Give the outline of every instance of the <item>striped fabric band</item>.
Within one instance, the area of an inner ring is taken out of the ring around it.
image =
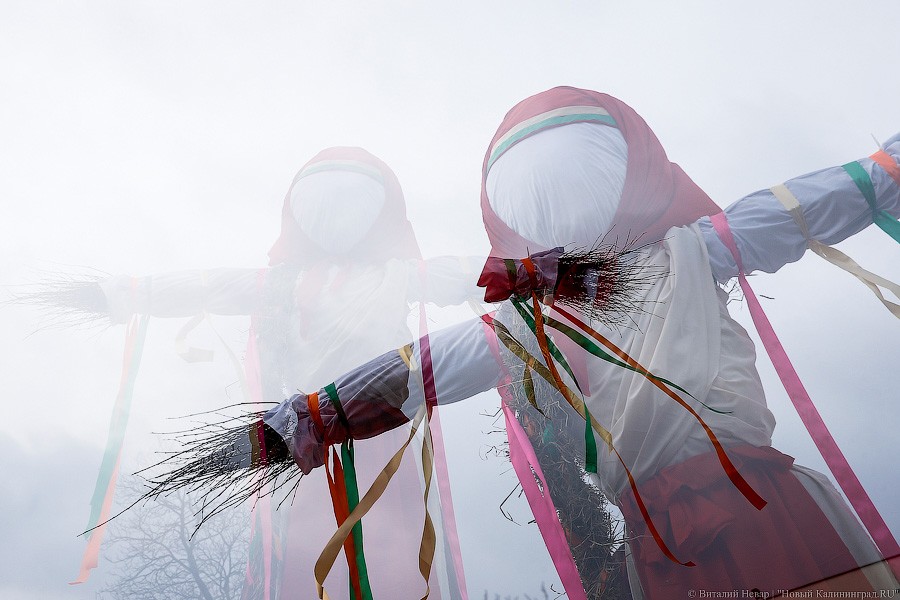
[[[296,177],[295,182],[313,174],[325,171],[346,171],[359,173],[368,176],[383,185],[384,183],[383,177],[380,171],[370,165],[358,161],[348,160],[331,160],[314,163],[302,170]]]
[[[556,109],[537,115],[518,124],[495,142],[491,149],[488,170],[506,150],[519,141],[535,133],[548,128],[578,122],[597,122],[616,127],[616,122],[605,109],[594,106],[570,106]]]

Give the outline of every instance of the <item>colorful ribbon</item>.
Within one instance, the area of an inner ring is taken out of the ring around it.
[[[871,159],[886,171],[891,178],[900,186],[900,167],[888,153],[883,150],[879,150],[870,156]]]
[[[869,175],[859,162],[854,161],[843,165],[844,170],[848,173],[868,203],[872,212],[873,222],[886,233],[900,244],[900,222],[894,217],[884,210],[878,210],[876,202],[876,196],[873,183]]]
[[[217,330],[209,323],[211,328],[222,344],[235,368],[245,399],[253,404],[253,410],[262,410],[263,392],[257,336],[256,316],[251,316],[243,367]],[[263,599],[269,600],[273,597],[272,582],[273,561],[276,557],[275,531],[272,525],[272,514],[273,508],[270,495],[259,492],[251,509],[251,539],[260,539],[259,551],[262,555],[264,588]],[[262,449],[261,460],[266,461],[263,422],[259,420],[255,437],[251,435],[252,450]],[[253,563],[257,554],[253,552],[258,547],[254,544],[249,551],[243,596],[247,594],[247,586],[253,584]],[[257,295],[261,296],[264,286],[267,269],[259,269],[257,273],[256,286]],[[204,312],[204,317],[209,320],[208,316]]]
[[[536,336],[540,350],[552,376],[552,381],[561,392],[565,386],[555,365],[550,347],[550,342],[543,326],[543,316],[536,292],[532,292],[534,323],[533,330]],[[586,403],[581,402],[582,412],[585,419],[584,437],[585,441],[585,457],[584,462],[586,472],[597,473],[598,451],[591,424],[592,418]],[[559,353],[559,361],[570,374],[571,372],[563,356]],[[577,381],[572,377],[577,389],[578,387]]]
[[[419,411],[413,421],[408,439],[395,453],[391,459],[375,479],[372,485],[354,509],[341,523],[324,548],[316,562],[314,569],[314,573],[317,585],[317,593],[319,600],[328,600],[328,596],[324,589],[324,581],[330,571],[341,548],[350,535],[353,528],[372,507],[384,492],[389,482],[399,467],[405,452],[411,442],[426,414],[424,405]]]
[[[510,388],[511,380],[500,355],[495,321],[491,315],[483,314],[479,309],[475,312],[480,314],[484,327],[485,336],[495,360],[504,373],[503,377],[498,387],[505,419],[511,461],[552,561],[568,598],[578,600],[586,597],[573,556],[571,552],[548,486],[532,445],[509,407],[511,396]],[[538,486],[534,475],[540,477],[543,487]]]
[[[657,545],[667,558],[685,566],[694,566],[693,562],[682,562],[670,551],[653,523],[637,488],[636,482],[624,461],[612,443],[612,435],[592,417],[585,403],[576,397],[563,382],[554,364],[554,357],[566,368],[577,388],[578,383],[560,352],[554,350],[544,328],[545,321],[536,292],[532,289],[533,317],[525,311],[519,300],[513,300],[514,306],[535,335],[547,366],[537,364],[524,347],[513,338],[502,324],[494,323],[498,336],[510,350],[526,363],[526,369],[532,367],[557,388],[575,410],[584,416],[586,424],[585,439],[586,445],[585,468],[587,472],[597,472],[597,451],[593,431],[597,432],[606,443],[611,453],[616,455],[625,472],[639,509]],[[607,339],[565,309],[556,309],[603,344],[622,360],[617,360],[572,328],[553,319],[553,325],[574,342],[598,357],[643,375],[657,387],[691,413],[700,423],[714,447],[725,472],[735,486],[755,508],[761,509],[767,504],[740,474],[729,458],[712,430],[694,409],[669,388],[670,385],[692,397],[686,390],[664,379],[655,376]],[[529,257],[521,261],[530,278],[533,288],[536,278],[534,265]]]
[[[534,451],[524,431],[509,406],[505,398],[502,404],[509,444],[509,457],[518,478],[555,567],[559,575],[567,596],[571,600],[586,600],[586,595],[556,511],[547,482]],[[542,485],[538,486],[535,477],[539,478]]]
[[[695,410],[677,394],[668,387],[670,385],[684,392],[683,388],[654,375],[648,371],[621,349],[570,312],[557,306],[555,310],[580,327],[592,337],[608,348],[625,362],[627,368],[641,374],[656,387],[685,409],[696,419],[703,429],[714,448],[720,463],[732,483],[740,492],[757,510],[761,510],[767,503],[749,484],[740,474],[728,456],[715,434],[709,426]],[[588,346],[589,351],[594,352],[600,349],[595,346]],[[711,408],[701,402],[706,407],[717,412],[722,412]]]
[[[551,369],[536,361],[521,344],[511,334],[503,324],[496,320],[492,322],[498,339],[516,356],[524,362],[534,361],[534,370],[550,383],[557,386],[560,392],[577,413],[585,418],[591,425],[593,429],[605,442],[610,453],[615,455],[627,476],[629,484],[639,509],[655,542],[666,557],[675,562],[684,566],[696,566],[693,562],[683,562],[677,559],[665,543],[651,519],[648,511],[638,490],[636,482],[622,457],[613,444],[612,434],[601,425],[596,420],[586,409],[584,402],[574,394],[570,388],[558,378],[558,370],[555,376]]]
[[[335,473],[335,478],[343,482],[339,488],[341,504],[346,506],[344,519],[355,509],[359,502],[359,490],[355,467],[355,456],[352,437],[350,437],[350,426],[343,408],[335,385],[332,383],[325,386],[325,390],[339,418],[348,432],[348,439],[341,444],[341,460],[338,460],[336,452],[332,449]],[[372,593],[369,581],[363,546],[363,539],[362,522],[357,522],[351,529],[353,556],[351,568],[351,573],[356,572],[351,578],[351,599],[356,600],[372,600]]]
[[[425,514],[426,522],[420,549],[420,563],[433,560],[434,549],[429,550],[429,544],[434,547],[435,541],[428,542],[428,532],[434,537],[430,514],[427,506],[428,490],[428,483],[432,466],[437,470],[437,483],[446,540],[453,562],[458,589],[462,600],[468,600],[467,590],[454,507],[451,491],[449,473],[439,413],[432,411],[437,402],[434,372],[429,339],[425,303],[427,281],[426,262],[419,261],[419,277],[422,289],[422,298],[419,302],[419,320],[420,358],[422,365],[422,374],[428,417],[423,438],[423,445],[431,448],[433,460],[428,459],[427,470],[423,446],[423,473],[426,478],[425,503]],[[430,569],[427,577],[423,574],[427,586],[429,585]]]
[[[563,385],[561,378],[551,357],[553,354],[550,348],[550,341],[543,327],[543,314],[540,307],[540,303],[537,295],[538,283],[536,268],[532,257],[527,257],[521,260],[531,283],[531,292],[533,303],[534,326],[533,330],[537,338],[541,352],[558,388]],[[591,424],[592,419],[586,403],[582,403],[585,422],[584,438],[585,442],[585,471],[591,473],[597,473],[598,457],[598,451]],[[558,359],[570,375],[577,389],[582,392],[562,353],[557,351]],[[514,305],[519,303],[515,300]]]
[[[712,224],[721,241],[730,251],[737,265],[739,283],[743,291],[755,326],[775,368],[797,412],[830,470],[883,556],[889,558],[900,555],[899,545],[831,434],[808,394],[745,276],[741,256],[723,211],[711,217]]]
[[[122,370],[119,387],[110,423],[107,441],[91,502],[91,511],[87,526],[88,544],[84,552],[78,577],[69,584],[81,584],[89,578],[90,571],[98,566],[100,548],[110,514],[120,464],[121,454],[131,406],[135,381],[139,370],[144,343],[149,322],[149,315],[134,315],[127,328]]]
[[[307,403],[310,415],[316,427],[323,439],[323,444],[326,448],[324,455],[325,462],[324,466],[334,513],[338,528],[346,521],[350,512],[344,473],[337,452],[330,446],[325,427],[319,411],[319,398],[318,393],[314,392],[307,397]],[[350,595],[352,599],[358,599],[362,597],[362,590],[356,558],[357,554],[354,536],[346,536],[341,542],[348,565],[349,575]]]
[[[871,290],[881,302],[895,317],[900,318],[900,304],[886,299],[880,288],[884,288],[894,294],[896,298],[900,299],[900,286],[895,283],[865,269],[844,253],[837,249],[822,243],[812,238],[805,220],[799,201],[783,183],[769,189],[792,217],[798,226],[807,242],[807,247],[815,253],[829,262],[853,275]]]

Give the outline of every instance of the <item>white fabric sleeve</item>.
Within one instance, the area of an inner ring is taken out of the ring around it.
[[[111,321],[115,323],[125,323],[132,314],[145,314],[157,317],[179,317],[192,316],[205,311],[213,314],[228,315],[249,315],[257,309],[260,295],[260,271],[256,269],[221,268],[206,270],[190,270],[135,278],[127,275],[115,276],[100,283],[101,289],[106,297]]]
[[[418,268],[410,270],[409,288],[411,301],[423,300],[441,307],[459,305],[471,300],[482,301],[485,289],[479,288],[476,284],[485,261],[485,257],[465,256],[441,256],[424,260],[424,271]]]
[[[457,402],[496,387],[500,380],[502,367],[498,363],[490,347],[485,326],[480,318],[429,333],[429,343],[438,405]],[[408,397],[401,409],[409,418],[413,418],[417,410],[424,402],[424,395],[421,365],[421,338],[413,346],[412,370],[408,380]]]
[[[758,270],[771,273],[788,263],[799,260],[807,248],[807,242],[794,220],[769,189],[756,192],[737,201],[724,210],[740,252],[746,274]],[[872,224],[872,210],[846,170],[839,166],[818,171],[789,180],[785,184],[799,202],[812,239],[830,245],[841,241]],[[869,158],[858,160],[871,178],[876,196],[876,208],[900,217],[900,187],[882,167]],[[737,275],[737,267],[729,251],[719,239],[707,216],[697,221],[708,250],[713,274],[717,281],[724,282]],[[884,144],[884,150],[895,162],[900,161],[900,133]]]

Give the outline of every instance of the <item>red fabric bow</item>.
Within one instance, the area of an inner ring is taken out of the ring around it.
[[[485,288],[485,302],[500,302],[513,296],[530,297],[533,291],[548,293],[554,293],[558,284],[559,260],[563,252],[562,247],[530,255],[529,258],[534,266],[534,275],[529,274],[522,259],[507,259],[496,257],[489,257],[476,285]]]

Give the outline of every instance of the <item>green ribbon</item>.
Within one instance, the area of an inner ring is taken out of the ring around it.
[[[714,408],[696,398],[684,388],[664,378],[657,376],[650,372],[634,366],[620,360],[606,352],[592,340],[577,330],[551,317],[545,317],[547,325],[561,332],[578,345],[593,355],[606,361],[639,374],[650,380],[657,381],[681,392],[698,402],[707,409],[718,414],[731,414],[733,411],[723,411]]]
[[[129,362],[122,367],[125,371],[110,421],[107,441],[91,500],[91,508],[87,527],[89,539],[96,532],[100,522],[102,507],[107,496],[113,493],[118,471],[118,465],[130,412],[136,378],[138,373],[149,322],[149,315],[134,316],[129,329],[126,346],[126,352],[130,351]]]
[[[351,514],[359,503],[359,490],[355,467],[355,454],[351,437],[341,444],[341,451],[344,481],[347,493],[348,508]],[[353,600],[373,600],[363,548],[363,533],[361,520],[352,527],[351,532],[354,543],[355,557],[362,599],[356,599],[352,583],[350,587],[350,595]],[[324,388],[340,419],[347,429],[349,435],[349,423],[340,401],[335,384],[331,383]]]
[[[607,114],[583,113],[578,114],[561,115],[545,119],[526,127],[519,131],[499,145],[492,153],[488,163],[488,170],[492,166],[495,161],[510,147],[522,139],[539,131],[552,127],[579,122],[598,122],[615,127],[618,127],[613,117]]]
[[[546,315],[544,319],[548,326],[561,332],[578,345],[591,354],[603,360],[639,374],[648,379],[657,381],[680,391],[696,401],[709,410],[719,414],[731,414],[733,411],[724,411],[716,409],[699,400],[684,388],[664,378],[657,376],[650,372],[633,366],[618,359],[604,350],[589,338],[574,328]],[[556,346],[548,338],[548,345],[552,354],[575,380],[574,376]],[[535,334],[534,319],[517,304],[517,310]],[[513,300],[514,306],[517,301]]]
[[[544,320],[547,325],[559,331],[579,346],[594,356],[615,365],[637,373],[650,380],[658,382],[682,392],[699,403],[705,408],[718,414],[730,414],[731,411],[718,410],[699,400],[682,387],[664,378],[659,377],[644,369],[629,364],[608,353],[589,338],[574,328],[549,316],[545,316]],[[585,468],[587,472],[597,473],[597,449],[590,423],[590,415],[587,405],[585,404],[586,429],[585,434],[586,447]],[[556,359],[571,377],[577,388],[578,384],[564,356],[553,342],[547,336],[548,348],[552,356]],[[536,336],[536,323],[521,301],[512,298],[513,306]]]
[[[587,404],[584,404],[585,420],[585,440],[586,444],[585,461],[585,472],[598,474],[598,450],[591,424],[591,416]]]
[[[591,423],[591,415],[586,403],[584,403],[585,429],[585,471],[591,473],[597,473],[598,457],[598,450]],[[583,395],[574,374],[563,355],[549,337],[546,337],[548,348],[551,354],[570,376],[579,392]],[[532,331],[537,336],[536,325],[533,316],[525,308],[519,300],[513,299],[512,303]],[[539,304],[535,302],[534,310],[540,310]]]
[[[547,341],[549,350],[551,354],[560,364],[572,379],[577,389],[581,392],[578,382],[573,372],[570,368],[562,353],[548,336]],[[513,298],[512,303],[519,314],[529,327],[532,332],[536,335],[536,324],[532,315],[525,307],[522,301],[517,299]],[[549,318],[545,316],[545,321]]]
[[[877,209],[876,202],[876,196],[873,183],[869,175],[859,162],[855,161],[843,165],[844,170],[847,172],[868,203],[872,211],[873,222],[893,239],[900,244],[900,222],[894,217],[885,211]]]

